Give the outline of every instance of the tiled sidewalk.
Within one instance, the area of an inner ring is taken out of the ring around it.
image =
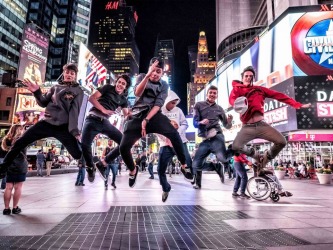
[[[123,172],[117,179],[117,189],[104,190],[104,184],[98,176],[93,184],[86,181],[86,186],[74,187],[76,174],[65,174],[48,177],[29,177],[24,185],[20,206],[23,211],[20,215],[0,216],[0,249],[198,249],[333,249],[333,199],[332,194],[333,186],[321,186],[316,181],[287,179],[282,181],[285,189],[292,192],[294,196],[280,199],[276,204],[269,199],[262,202],[231,197],[233,182],[228,180],[223,185],[216,174],[203,174],[202,190],[195,190],[179,174],[169,178],[172,190],[166,203],[161,202],[161,190],[158,177],[150,181],[148,173],[139,173],[135,188],[128,188],[128,174]],[[2,198],[0,202],[3,208]]]

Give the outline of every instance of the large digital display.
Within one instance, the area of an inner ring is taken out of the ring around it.
[[[106,80],[107,71],[106,69],[102,64],[88,49],[83,43],[80,43],[79,52],[78,66],[79,70],[78,75],[78,81],[82,86],[96,88],[103,83],[104,80]]]
[[[25,27],[23,31],[21,52],[20,55],[20,60],[18,70],[18,79],[22,80],[24,79],[28,79],[31,81],[40,85],[44,82],[45,78],[46,66],[48,51],[49,41],[49,37],[37,31],[37,29],[32,25],[30,24]]]

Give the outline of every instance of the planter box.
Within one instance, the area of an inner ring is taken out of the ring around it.
[[[326,174],[316,173],[317,176],[320,184],[331,184],[332,182],[332,178],[333,174]]]
[[[284,179],[286,171],[284,170],[280,171],[282,170],[274,170],[274,172],[277,178],[280,180]]]

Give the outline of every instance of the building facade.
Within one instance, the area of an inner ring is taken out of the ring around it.
[[[137,15],[132,6],[127,6],[124,0],[118,1],[95,1],[92,3],[92,7],[89,40],[88,44],[93,53],[106,67],[108,71],[116,75],[121,74],[128,74],[132,76],[139,73],[139,59],[140,55],[139,50],[135,41],[135,28],[137,20]]]
[[[28,9],[28,0],[4,0],[0,2],[0,55],[0,82],[2,82],[2,75],[5,73],[10,73],[6,76],[11,79],[4,79],[10,81],[15,75],[18,67],[23,29],[26,22],[26,16]]]
[[[161,40],[157,38],[154,55],[159,57],[163,60],[164,66],[163,74],[162,79],[164,79],[170,86],[172,89],[172,85],[176,84],[174,81],[174,70],[175,72],[174,65],[174,55],[175,57],[174,48],[174,43],[172,39],[169,39]]]
[[[208,49],[206,36],[204,30],[199,33],[198,45],[197,48],[195,67],[195,72],[193,76],[193,81],[187,85],[188,91],[188,114],[193,114],[193,109],[195,102],[195,97],[215,75],[216,63],[209,55],[209,51]],[[193,57],[194,54],[193,51],[188,55]],[[189,60],[193,60],[193,58],[189,58]]]

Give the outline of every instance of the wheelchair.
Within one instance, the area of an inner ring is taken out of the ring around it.
[[[261,171],[261,173],[257,176],[252,177],[248,180],[247,189],[248,194],[254,199],[260,201],[268,199],[266,198],[271,198],[274,202],[278,202],[280,198],[278,191],[278,185],[270,176],[274,175],[273,174],[273,173],[269,171]]]

